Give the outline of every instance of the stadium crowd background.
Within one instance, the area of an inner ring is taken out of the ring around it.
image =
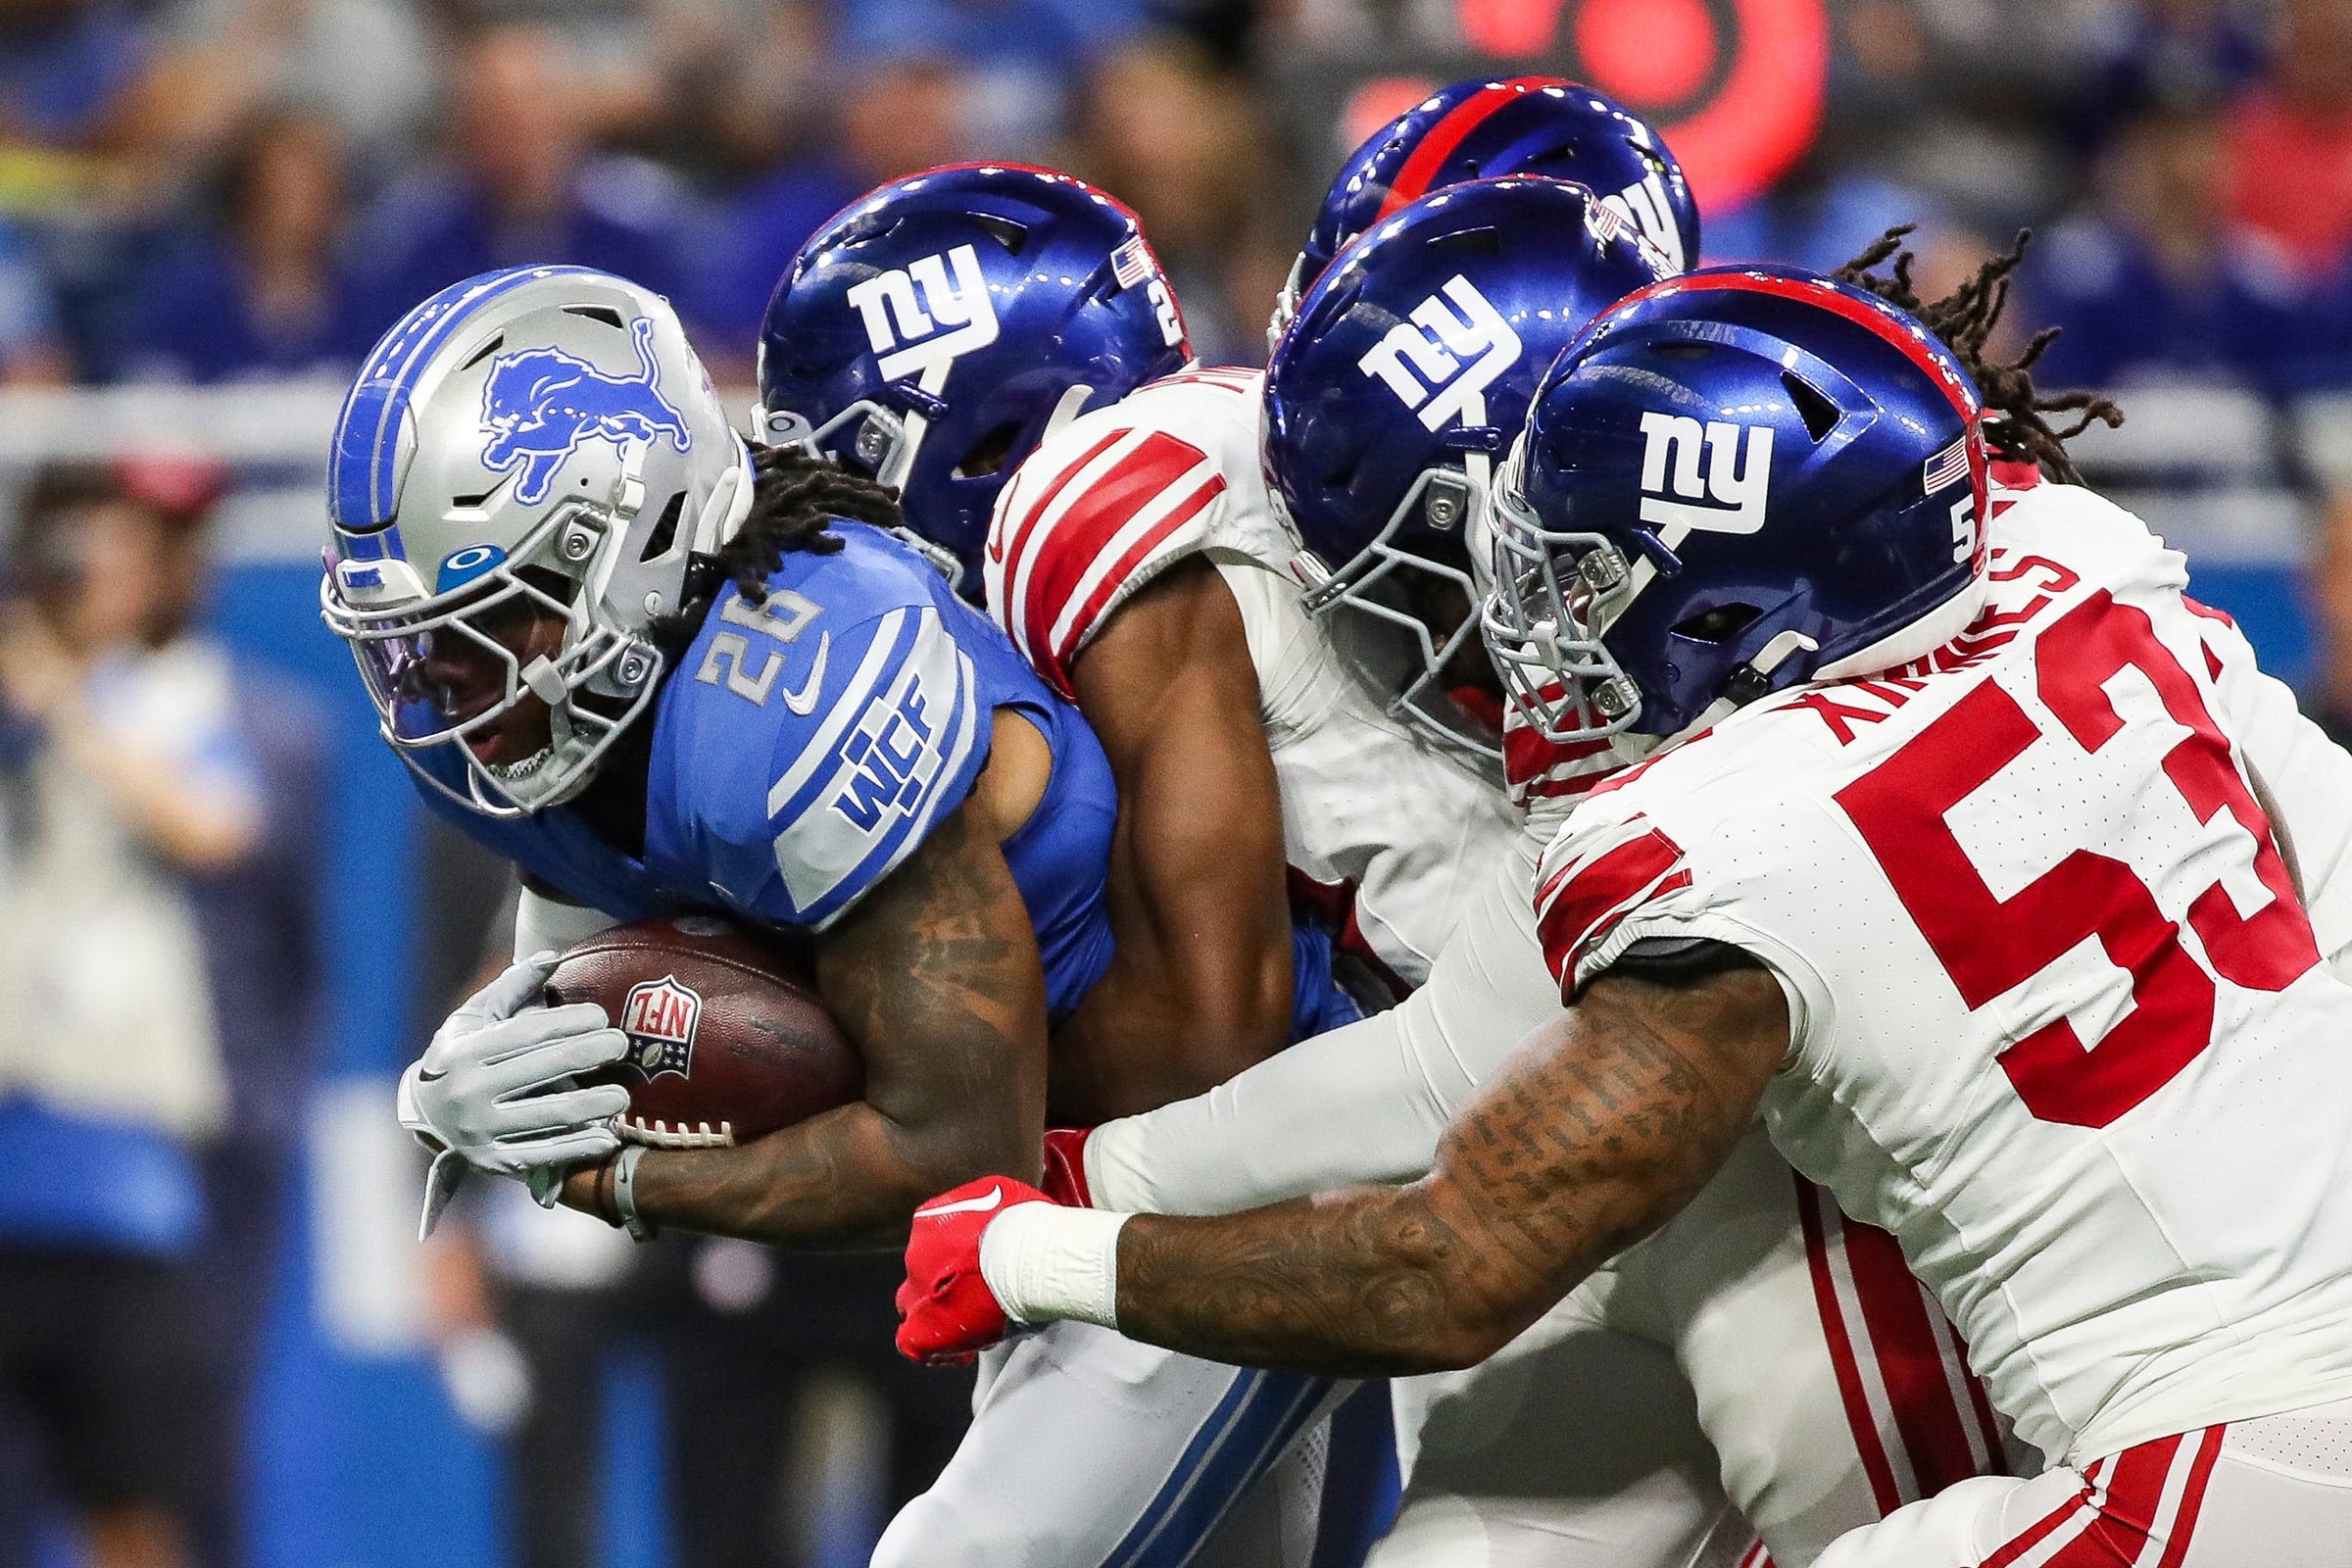
[[[417,819],[337,648],[312,614],[323,443],[340,384],[380,330],[433,289],[493,266],[548,259],[610,268],[672,296],[721,382],[741,387],[766,294],[804,235],[865,187],[919,168],[975,157],[1049,163],[1094,178],[1138,209],[1172,275],[1204,359],[1247,364],[1328,172],[1360,136],[1436,83],[1479,73],[1577,74],[1656,119],[1694,175],[1710,260],[1838,264],[1893,222],[1920,222],[1925,294],[2028,224],[2036,229],[2012,321],[2065,326],[2041,379],[2114,391],[2130,420],[2084,439],[2085,468],[2191,553],[2198,596],[2230,610],[2339,735],[2352,731],[2352,0],[0,0],[0,1568],[90,1560],[289,1568],[858,1561],[881,1516],[954,1443],[961,1387],[887,1360],[889,1266],[776,1259],[751,1249],[666,1240],[646,1252],[491,1198],[432,1250],[411,1240],[416,1167],[389,1116],[390,1081],[490,948],[500,878]],[[135,753],[153,712],[122,697],[126,658],[176,658],[153,692],[212,692],[211,719],[154,752],[185,798],[159,805],[118,776],[91,796],[169,875],[154,889],[201,938],[220,1084],[167,1131],[205,1200],[99,1225],[73,1199],[122,1175],[45,1118],[37,968],[57,959],[32,788],[51,755],[71,778],[76,708],[127,713],[110,743]],[[87,1434],[55,1442],[73,1346],[114,1333],[156,1353],[87,1384],[164,1454],[121,1458],[165,1474],[161,1539],[122,1529]]]

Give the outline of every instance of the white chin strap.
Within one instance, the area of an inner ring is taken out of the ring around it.
[[[1784,630],[1768,642],[1744,666],[1760,677],[1767,677],[1795,653],[1817,651],[1819,645],[1815,639],[1793,630]],[[1710,727],[1736,710],[1740,705],[1727,696],[1718,698],[1673,739],[1698,732]]]

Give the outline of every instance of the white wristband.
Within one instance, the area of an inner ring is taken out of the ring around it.
[[[1116,1328],[1116,1251],[1119,1232],[1130,1215],[1028,1201],[1009,1208],[989,1225],[981,1237],[980,1261],[983,1278],[1008,1316],[1024,1323],[1070,1319]]]

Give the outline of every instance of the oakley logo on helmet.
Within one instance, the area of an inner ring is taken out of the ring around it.
[[[666,1073],[690,1078],[693,1048],[703,1004],[701,995],[667,975],[660,981],[640,983],[628,993],[621,1010],[620,1025],[629,1049],[624,1059],[650,1080]]]
[[[1641,480],[1641,520],[1664,527],[1669,545],[1692,529],[1751,535],[1764,525],[1774,434],[1769,426],[1743,426],[1724,421],[1701,422],[1689,416],[1646,411],[1640,420],[1645,443]],[[1700,467],[1702,445],[1708,462],[1703,479]]]
[[[481,424],[491,437],[482,454],[483,466],[498,473],[521,466],[514,499],[526,506],[543,502],[559,469],[585,442],[600,439],[616,445],[666,439],[683,455],[693,442],[681,412],[663,396],[652,345],[653,321],[640,318],[631,327],[640,368],[635,376],[614,376],[568,353],[552,348],[512,353],[495,361],[484,385]]]
[[[956,358],[995,343],[1000,328],[975,247],[967,243],[862,281],[845,291],[848,302],[859,312],[882,377],[893,380],[945,368]]]
[[[1460,273],[1455,275],[1436,294],[1421,302],[1357,362],[1362,373],[1384,380],[1428,430],[1436,431],[1457,416],[1468,426],[1487,422],[1483,391],[1520,357],[1522,342],[1506,320]]]

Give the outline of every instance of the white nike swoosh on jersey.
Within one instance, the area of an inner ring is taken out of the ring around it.
[[[936,1217],[953,1213],[986,1211],[998,1207],[1004,1199],[1002,1187],[992,1187],[989,1193],[980,1197],[938,1205],[916,1211],[914,1218]]]
[[[813,711],[820,694],[829,652],[830,631],[822,633],[813,665],[801,690],[796,693],[788,688],[781,693],[785,706],[797,715],[808,716]]]

